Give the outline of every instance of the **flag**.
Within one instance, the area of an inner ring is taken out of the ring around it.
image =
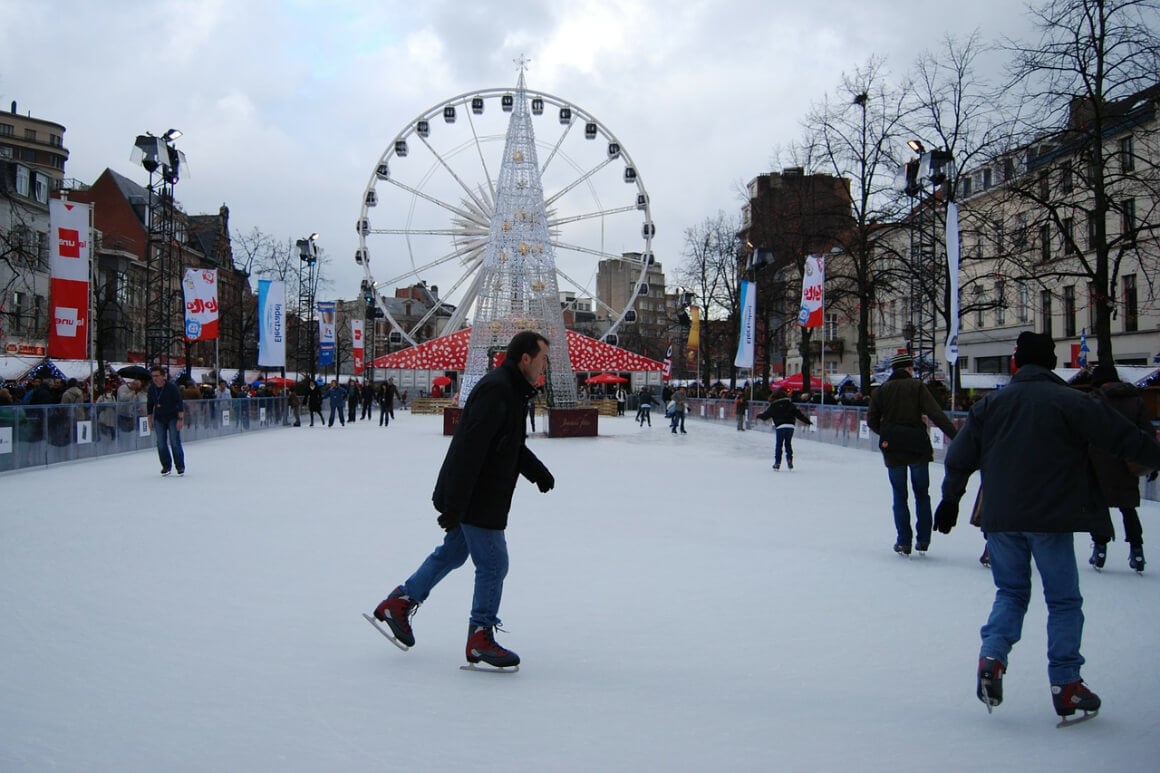
[[[1086,332],[1086,327],[1081,329],[1081,334],[1079,350],[1079,356],[1077,360],[1079,367],[1083,368],[1087,367],[1088,361],[1088,357],[1087,356],[1090,350],[1087,343]]]
[[[352,346],[355,376],[363,373],[365,366],[365,351],[363,333],[363,320],[359,319],[351,319]]]
[[[259,352],[258,365],[266,367],[285,367],[286,361],[285,346],[286,313],[285,302],[285,282],[276,280],[260,280],[258,305],[259,323]]]
[[[953,201],[948,204],[945,242],[947,253],[949,277],[949,296],[950,300],[949,321],[950,327],[945,347],[945,357],[948,363],[955,364],[958,360],[959,308],[959,286],[960,242],[957,204]]]
[[[335,325],[336,315],[336,301],[324,301],[317,304],[319,315],[319,348],[318,363],[319,367],[325,367],[334,363],[336,347]]]
[[[817,256],[808,256],[805,261],[804,272],[802,280],[802,300],[797,323],[804,328],[814,328],[823,326],[824,288],[825,275],[824,266],[824,258]]]
[[[187,341],[213,340],[218,338],[219,312],[217,293],[217,271],[191,268],[185,270],[182,284],[185,307],[185,337]]]
[[[1009,365],[1009,371],[1012,375],[1016,373],[1018,369],[1015,359],[1015,354],[1017,351],[1017,342],[1013,346],[1013,350]]]
[[[662,373],[662,381],[670,381],[672,372],[672,359],[673,349],[671,340],[670,340],[663,364]]]
[[[700,344],[699,343],[700,317],[700,309],[696,306],[691,306],[689,312],[691,317],[689,334],[686,343],[686,369],[696,374],[699,370],[698,365]]]
[[[755,321],[756,287],[754,282],[743,281],[741,285],[740,312],[740,328],[737,351],[734,363],[736,367],[752,369],[754,365],[755,349]]]
[[[64,359],[88,359],[90,303],[90,242],[89,238],[91,205],[75,203],[59,199],[51,199],[49,203],[50,237],[50,310],[52,322],[49,332],[48,353],[50,357]]]

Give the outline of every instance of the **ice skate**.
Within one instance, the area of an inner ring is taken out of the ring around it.
[[[977,697],[986,705],[988,713],[992,713],[993,707],[1001,704],[1003,697],[1002,677],[1005,670],[1004,664],[995,658],[984,657],[979,660],[977,679]]]
[[[419,604],[404,593],[403,586],[399,586],[385,599],[377,606],[374,612],[374,619],[386,624],[398,642],[408,648],[414,646],[415,640],[410,622],[410,618],[418,608]]]
[[[1103,569],[1106,561],[1106,544],[1093,543],[1093,551],[1088,563],[1098,571]]]
[[[911,546],[908,544],[896,543],[893,549],[899,556],[909,558],[911,554]]]
[[[479,626],[472,624],[469,628],[469,634],[466,646],[466,659],[470,665],[461,667],[465,670],[489,670],[478,668],[477,664],[483,663],[496,669],[507,670],[518,670],[520,659],[517,654],[500,645],[494,640],[494,627]]]
[[[1145,559],[1141,545],[1130,545],[1129,564],[1130,568],[1139,573],[1143,572],[1145,565]]]
[[[1063,718],[1057,726],[1062,727],[1091,719],[1098,715],[1101,704],[1100,698],[1088,689],[1081,679],[1067,684],[1051,686],[1054,707],[1057,714]],[[1075,719],[1067,719],[1074,716],[1077,710],[1084,712],[1082,717]]]

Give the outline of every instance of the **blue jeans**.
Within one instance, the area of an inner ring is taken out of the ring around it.
[[[671,430],[675,433],[679,428],[681,432],[685,432],[685,428],[684,424],[685,420],[685,412],[678,410],[673,416],[671,422]],[[650,425],[651,427],[651,420]]]
[[[341,425],[345,426],[345,422],[343,410],[343,406],[339,405],[331,404],[328,426],[333,426],[335,420],[336,412]]]
[[[776,465],[780,465],[784,447],[784,450],[787,460],[792,463],[793,457],[793,452],[792,441],[795,429],[793,426],[775,427],[775,444],[774,461]]]
[[[1067,684],[1081,679],[1080,670],[1085,661],[1080,652],[1084,619],[1074,547],[1074,536],[1070,533],[992,532],[987,535],[993,578],[997,591],[989,619],[980,631],[982,640],[980,656],[995,658],[1006,664],[1011,648],[1020,640],[1023,621],[1031,595],[1031,558],[1035,561],[1042,583],[1047,609],[1048,673],[1051,684]]]
[[[161,465],[164,470],[170,470],[174,463],[179,472],[185,470],[185,459],[180,434],[176,426],[177,420],[176,417],[169,419],[154,419],[154,429],[156,444]],[[172,449],[172,456],[169,450]]]
[[[910,512],[908,504],[907,479],[908,471],[915,497],[916,511],[917,543],[921,545],[929,545],[932,531],[932,512],[929,491],[929,471],[928,464],[924,463],[887,468],[889,478],[893,492],[893,513],[897,535],[897,544],[909,546],[914,536],[910,524]]]
[[[475,567],[475,586],[470,621],[473,626],[495,627],[501,623],[498,614],[505,579],[509,566],[505,532],[463,524],[447,532],[442,544],[433,551],[403,586],[406,595],[419,602],[424,602],[434,587],[451,572],[463,565],[470,556]]]

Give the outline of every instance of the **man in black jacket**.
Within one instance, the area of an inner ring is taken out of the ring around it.
[[[374,612],[375,618],[387,624],[400,643],[410,648],[415,642],[409,618],[443,578],[471,558],[476,568],[475,585],[466,650],[468,663],[484,662],[497,668],[519,665],[519,655],[496,644],[493,630],[501,624],[498,614],[508,562],[505,532],[514,488],[521,474],[546,493],[554,487],[554,477],[526,446],[525,407],[548,363],[548,340],[534,331],[522,331],[512,338],[502,364],[477,382],[468,399],[442,465],[433,494],[439,524],[447,533],[442,544],[431,553],[415,573],[381,602]]]
[[[987,538],[996,593],[990,616],[982,631],[976,695],[991,709],[1002,701],[1002,679],[1011,649],[1019,639],[1030,599],[1032,557],[1039,572],[1047,608],[1048,668],[1055,711],[1062,717],[1099,710],[1101,700],[1084,685],[1079,672],[1084,662],[1080,649],[1084,619],[1074,547],[1074,532],[1088,532],[1105,510],[1088,456],[1091,445],[1124,459],[1153,468],[1160,467],[1160,442],[1105,404],[1071,388],[1051,372],[1055,365],[1054,343],[1048,335],[1025,332],[1018,337],[1015,361],[1019,369],[1008,385],[973,405],[967,420],[947,451],[941,501],[935,513],[935,527],[947,534],[957,521],[958,506],[971,473],[978,470],[985,481],[981,496],[981,526]]]
[[[147,419],[150,430],[155,433],[157,450],[162,467],[161,476],[170,476],[171,465],[175,465],[179,476],[183,476],[185,472],[185,458],[180,434],[183,427],[184,415],[184,405],[181,393],[176,384],[168,379],[168,370],[160,366],[154,366],[150,369],[152,381],[147,394]]]

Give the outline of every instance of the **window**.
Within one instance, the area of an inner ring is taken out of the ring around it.
[[[1064,337],[1072,337],[1076,335],[1076,294],[1074,285],[1070,285],[1063,288]]]
[[[1136,274],[1122,276],[1123,298],[1124,326],[1125,332],[1133,332],[1138,330],[1138,300]]]
[[[1040,226],[1039,233],[1039,240],[1040,258],[1041,262],[1046,262],[1050,261],[1051,255],[1050,230],[1048,225],[1045,224]]]
[[[34,173],[34,189],[35,199],[42,204],[47,204],[49,195],[49,180],[47,176],[41,173]]]
[[[1076,253],[1074,239],[1074,218],[1068,217],[1062,220],[1062,234],[1065,252],[1070,254]]]
[[[17,165],[16,170],[16,188],[18,194],[26,197],[29,196],[30,186],[30,170],[26,167]]]
[[[961,188],[960,195],[964,198],[970,197],[972,190],[972,177],[964,175],[961,179]]]
[[[1097,243],[1098,245],[1099,235],[1097,229],[1097,220],[1093,214],[1089,213],[1087,217],[1087,244],[1088,248],[1093,248]]]
[[[19,291],[13,291],[12,296],[11,312],[9,312],[11,332],[15,335],[23,335],[26,330],[24,319],[24,308],[27,301],[26,294]]]
[[[1067,160],[1062,162],[1060,168],[1060,186],[1063,193],[1071,193],[1074,189],[1074,176],[1071,161]]]
[[[1122,172],[1127,173],[1135,170],[1135,162],[1133,137],[1130,135],[1119,140],[1119,158]]]
[[[1097,332],[1097,304],[1099,295],[1097,291],[1095,283],[1088,282],[1088,323],[1087,328],[1094,336]]]
[[[836,339],[838,336],[838,315],[835,313],[826,313],[825,318],[824,337],[828,339]]]
[[[1002,356],[975,357],[975,372],[982,374],[1004,374],[1008,372],[1009,362],[1009,355]]]
[[[1026,248],[1027,244],[1027,218],[1025,213],[1018,213],[1015,218],[1015,226],[1013,234],[1013,245],[1016,250],[1022,250]]]
[[[1121,204],[1121,232],[1125,241],[1129,244],[1135,244],[1137,232],[1136,209],[1134,199],[1125,199]]]
[[[983,170],[982,181],[982,188],[985,190],[990,188],[992,184],[992,171],[990,168],[986,168]]]
[[[1052,335],[1052,298],[1049,291],[1041,291],[1041,309],[1040,332]]]
[[[27,128],[24,132],[24,139],[31,141],[37,141],[37,133],[35,129]]]
[[[1044,201],[1048,201],[1050,198],[1050,178],[1049,171],[1045,169],[1040,172],[1038,178],[1038,188],[1040,198]]]
[[[976,285],[974,289],[974,302],[976,306],[975,313],[975,325],[977,329],[982,329],[985,325],[985,313],[984,309],[985,303],[985,291],[982,286]]]
[[[1006,325],[1006,292],[1005,283],[1002,279],[995,283],[996,317],[996,325],[1001,326]]]
[[[1029,287],[1025,281],[1019,281],[1018,286],[1017,316],[1019,323],[1025,323],[1029,321]]]
[[[891,299],[889,306],[889,312],[887,330],[887,335],[894,335],[898,333],[897,299]]]
[[[0,136],[12,136],[14,132],[14,128],[13,125],[5,123],[0,123]]]
[[[62,137],[54,134],[50,134],[50,144],[54,146],[59,147],[63,146]]]

